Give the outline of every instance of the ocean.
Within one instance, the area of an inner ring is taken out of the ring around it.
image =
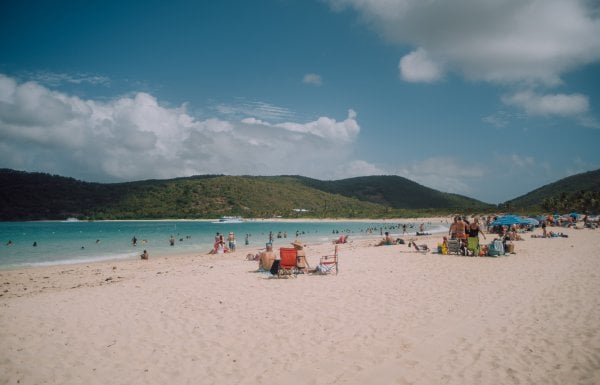
[[[275,248],[288,245],[297,238],[306,243],[333,241],[343,234],[350,235],[349,239],[372,238],[379,238],[382,232],[388,231],[395,236],[402,236],[402,225],[406,225],[407,235],[414,235],[420,230],[418,225],[408,222],[376,221],[352,222],[294,222],[259,220],[246,221],[239,223],[216,223],[209,221],[197,221],[176,220],[172,221],[53,221],[27,222],[0,222],[0,269],[80,263],[99,261],[138,258],[143,250],[147,250],[151,256],[156,255],[166,256],[187,253],[206,253],[212,248],[216,232],[228,235],[230,231],[235,233],[238,247],[245,246],[247,237],[249,247],[263,248],[271,233]],[[437,223],[426,223],[424,230],[429,233],[446,233],[448,229],[447,224]],[[138,245],[133,245],[132,240],[135,236]],[[172,236],[175,242],[173,246],[169,245]]]

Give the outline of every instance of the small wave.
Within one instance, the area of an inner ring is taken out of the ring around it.
[[[15,266],[19,267],[44,267],[64,265],[77,264],[100,262],[106,261],[117,260],[123,260],[132,258],[137,256],[138,253],[122,253],[124,254],[119,254],[107,256],[106,255],[100,256],[94,256],[65,259],[50,261],[36,262],[22,263]]]

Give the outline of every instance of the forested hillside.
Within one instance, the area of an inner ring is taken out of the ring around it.
[[[134,182],[109,184],[83,182],[70,178],[40,173],[30,173],[4,169],[0,171],[1,220],[64,219],[68,217],[97,220],[108,219],[212,218],[228,215],[237,215],[247,217],[311,217],[378,218],[396,216],[413,216],[444,212],[483,210],[493,207],[469,198],[439,192],[399,177],[375,177],[355,178],[337,181],[323,181],[297,176],[279,176],[271,177],[210,175],[164,180],[150,180]]]
[[[505,207],[516,210],[539,211],[558,212],[562,213],[575,211],[583,213],[600,213],[600,169],[593,171],[587,172],[571,176],[541,187],[505,203]]]

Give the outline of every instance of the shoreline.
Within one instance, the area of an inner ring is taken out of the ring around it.
[[[153,384],[202,382],[208,384],[320,384],[411,383],[416,385],[482,383],[509,384],[516,383],[575,384],[588,385],[600,383],[600,258],[600,231],[586,229],[561,229],[569,238],[529,238],[514,242],[516,254],[493,258],[418,253],[406,245],[373,247],[379,237],[339,245],[339,275],[303,275],[290,279],[272,279],[268,273],[257,272],[257,262],[244,260],[249,249],[240,248],[235,253],[214,255],[195,253],[174,257],[150,256],[149,261],[134,260],[6,271],[0,271],[0,342],[0,369],[6,382],[65,384]],[[317,264],[320,256],[333,253],[333,243],[307,243],[306,252],[310,266]],[[442,235],[417,237],[433,250]],[[494,236],[486,233],[488,243]]]
[[[375,223],[398,222],[402,223],[408,220],[416,223],[425,222],[433,220],[446,221],[450,220],[454,215],[434,217],[418,217],[377,219],[365,218],[242,218],[242,222],[288,222],[292,223],[297,222],[301,223],[310,222],[371,222]],[[131,219],[99,220],[77,220],[73,221],[65,220],[42,220],[20,221],[3,221],[7,223],[19,222],[23,223],[32,222],[71,223],[96,222],[182,222],[213,222],[218,223],[219,218],[209,219],[191,219],[180,218],[176,219]]]
[[[35,268],[51,266],[67,266],[73,264],[86,264],[104,261],[111,263],[123,260],[134,260],[146,248],[149,253],[160,256],[171,256],[208,253],[212,245],[211,236],[207,237],[205,232],[202,237],[193,236],[194,240],[190,241],[187,237],[173,248],[161,243],[158,239],[149,234],[148,245],[139,243],[137,248],[124,248],[123,239],[119,240],[119,249],[101,248],[96,251],[98,242],[93,243],[93,239],[102,238],[102,229],[100,232],[90,233],[90,238],[74,241],[85,245],[78,254],[79,247],[74,249],[72,245],[58,245],[46,244],[51,249],[32,248],[25,242],[40,241],[35,235],[31,235],[28,241],[20,240],[20,248],[14,251],[15,255],[19,255],[18,259],[13,264],[9,252],[0,270],[12,270],[24,268]],[[375,230],[374,226],[380,226],[384,228],[391,226],[395,227],[402,223],[411,224],[408,232],[416,232],[416,226],[420,223],[432,224],[434,228],[448,226],[439,218],[422,218],[421,221],[379,220],[335,220],[331,219],[313,220],[302,219],[268,220],[246,220],[248,228],[241,224],[243,232],[239,229],[240,224],[231,224],[237,226],[237,240],[238,248],[245,248],[243,234],[248,231],[253,235],[249,249],[258,249],[265,243],[258,240],[266,237],[265,228],[258,232],[251,224],[273,224],[272,229],[275,237],[277,224],[287,224],[288,239],[293,240],[296,236],[290,231],[289,224],[298,224],[309,225],[308,229],[301,227],[303,241],[316,243],[318,237],[322,241],[327,238],[332,240],[342,233],[342,228],[338,229],[340,233],[323,232],[323,227],[315,232],[310,228],[311,224],[331,224],[335,230],[335,224],[347,223],[360,224],[369,224],[369,229],[350,225],[346,229],[351,238],[360,239],[367,239],[379,236],[379,229]],[[103,223],[158,223],[173,222],[169,220],[159,221],[142,221],[107,221]],[[224,224],[222,229],[219,224],[215,224],[214,230],[226,232],[234,228]],[[68,234],[71,225],[60,225],[60,230]],[[206,223],[206,221],[191,221],[181,220],[172,223]],[[274,239],[276,248],[285,239],[285,237]],[[180,234],[176,238],[183,238],[185,234],[191,234],[189,229]],[[400,231],[396,228],[393,232],[394,236],[401,237]],[[65,248],[69,251],[61,259],[60,252]],[[80,226],[87,226],[87,222],[82,221],[72,223],[80,223]],[[141,231],[137,229],[130,229],[133,234]],[[111,245],[103,239],[102,245]],[[8,239],[15,239],[7,233]],[[439,230],[433,230],[432,233],[439,233]],[[30,252],[33,259],[27,258]],[[118,234],[124,234],[119,229]],[[306,235],[303,230],[307,230]]]

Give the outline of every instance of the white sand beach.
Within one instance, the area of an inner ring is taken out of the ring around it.
[[[496,258],[416,253],[406,245],[374,247],[377,239],[354,241],[340,246],[339,275],[301,275],[292,279],[274,279],[267,273],[256,272],[257,262],[246,260],[247,249],[224,255],[199,254],[166,258],[151,254],[149,261],[138,260],[0,271],[0,384],[410,384],[600,384],[600,230],[559,229],[569,238],[529,238],[515,242],[515,254]],[[333,244],[309,244],[306,248],[309,264],[317,264],[320,255],[333,252]],[[418,238],[435,250],[441,235]]]

